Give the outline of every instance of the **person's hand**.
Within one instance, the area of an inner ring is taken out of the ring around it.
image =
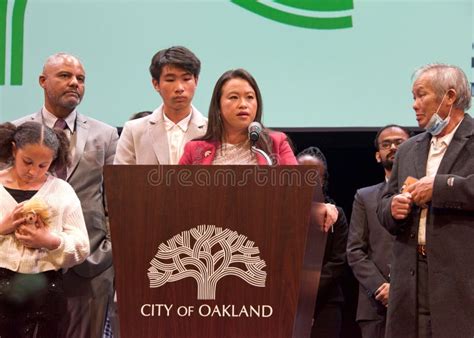
[[[389,292],[390,284],[388,283],[383,283],[375,292],[375,299],[380,302],[386,307],[388,306]]]
[[[44,248],[49,250],[53,250],[59,247],[61,240],[59,236],[53,233],[47,228],[42,219],[39,216],[37,221],[34,225],[30,224],[26,224],[19,226],[15,233],[17,240],[26,247],[35,249]]]
[[[416,182],[410,185],[406,189],[406,191],[411,194],[413,202],[417,205],[421,207],[425,208],[432,199],[433,191],[434,180],[434,176],[430,177],[426,176]]]
[[[391,207],[391,213],[393,218],[397,220],[401,220],[406,218],[411,211],[411,208],[412,198],[410,193],[405,192],[405,193],[400,194],[396,195],[392,198]]]
[[[323,226],[323,231],[327,233],[332,226],[337,220],[338,216],[338,211],[335,205],[329,203],[325,203],[325,208],[326,208],[325,212],[325,216]]]
[[[24,216],[23,215],[23,206],[24,202],[20,203],[15,207],[11,213],[5,215],[0,221],[0,235],[5,235],[9,234],[13,232],[21,225],[26,221]]]
[[[319,202],[313,202],[311,209],[311,218],[321,231],[326,232],[330,229],[331,225],[335,222],[334,218],[337,219],[337,210],[335,206],[330,204],[327,204]]]

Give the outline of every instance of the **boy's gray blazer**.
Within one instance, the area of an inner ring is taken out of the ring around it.
[[[169,151],[168,138],[165,126],[165,122],[162,111],[163,104],[150,115],[139,119],[127,121],[123,128],[117,148],[114,164],[169,164]],[[189,141],[204,135],[207,128],[207,120],[196,108],[192,107],[192,116],[187,130],[184,136],[183,145]]]

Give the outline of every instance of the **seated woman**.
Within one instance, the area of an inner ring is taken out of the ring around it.
[[[183,155],[180,160],[179,164],[201,164],[205,165],[216,164],[268,164],[262,155],[254,153],[251,149],[252,145],[248,135],[248,126],[255,121],[261,123],[262,117],[262,100],[260,91],[254,78],[244,69],[226,71],[218,80],[214,89],[210,104],[208,116],[208,128],[206,133],[202,138],[188,142],[185,146]],[[293,165],[298,164],[285,134],[262,128],[256,147],[264,151],[269,155],[274,165]]]
[[[9,164],[0,174],[0,337],[58,337],[58,328],[63,315],[66,311],[66,301],[62,287],[62,274],[60,270],[80,263],[86,259],[90,250],[88,237],[80,202],[71,186],[64,181],[51,175],[49,171],[58,166],[65,166],[69,158],[68,152],[69,144],[68,139],[62,131],[54,130],[35,122],[27,122],[17,127],[10,123],[0,124],[0,161]],[[42,208],[42,214],[26,207],[33,201]]]

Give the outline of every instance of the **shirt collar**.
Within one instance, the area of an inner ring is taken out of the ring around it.
[[[163,108],[162,110],[163,118],[165,122],[165,128],[167,131],[171,130],[174,126],[178,126],[183,132],[186,132],[189,126],[190,121],[192,116],[192,109],[191,111],[188,115],[177,123],[176,124],[168,118],[164,112]]]
[[[457,125],[450,133],[445,135],[441,137],[432,137],[431,140],[431,145],[436,146],[438,146],[444,143],[446,146],[447,147],[448,147],[453,138],[455,133],[459,127],[462,121],[462,119]]]
[[[58,118],[50,112],[43,105],[42,112],[42,117],[44,122],[49,128],[53,128],[54,125]],[[77,112],[75,108],[68,116],[64,119],[67,125],[68,129],[72,132],[74,132],[75,126],[75,121],[77,116]]]

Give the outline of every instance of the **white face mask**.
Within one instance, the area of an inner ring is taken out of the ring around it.
[[[448,114],[448,115],[444,120],[440,117],[438,113],[441,106],[447,93],[443,96],[443,98],[436,111],[431,117],[427,124],[424,128],[425,130],[434,136],[436,136],[440,134],[446,127],[449,123],[450,119],[450,115],[452,108],[452,104]]]

